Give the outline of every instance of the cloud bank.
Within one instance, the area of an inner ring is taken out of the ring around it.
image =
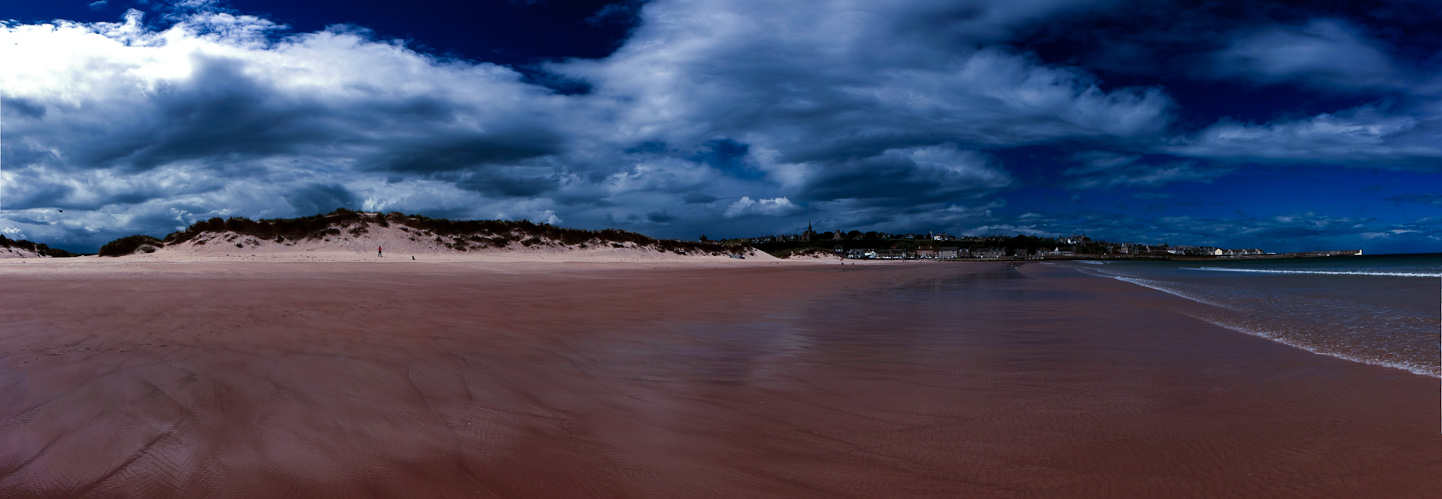
[[[1110,86],[1082,66],[1047,61],[1013,43],[1036,26],[1117,11],[1116,1],[827,2],[783,5],[762,1],[692,2],[662,0],[614,7],[637,21],[623,45],[605,58],[549,61],[540,66],[545,78],[577,83],[584,93],[559,92],[510,67],[425,53],[351,25],[298,33],[260,17],[218,9],[215,2],[185,2],[185,9],[163,11],[163,27],[133,10],[111,23],[4,24],[0,54],[8,64],[3,76],[2,225],[66,247],[86,249],[123,234],[162,234],[211,216],[290,217],[347,208],[470,218],[523,218],[586,228],[619,227],[665,237],[796,232],[811,218],[860,230],[974,230],[980,227],[1028,227],[1021,219],[1002,217],[1007,193],[1039,181],[1019,174],[1006,152],[1050,147],[1080,151],[1054,165],[1052,182],[1072,189],[1151,188],[1181,182],[1209,182],[1249,162],[1319,161],[1357,166],[1383,160],[1391,167],[1430,169],[1442,155],[1437,126],[1442,107],[1418,72],[1393,60],[1394,47],[1341,18],[1238,30],[1202,59],[1213,64],[1206,77],[1256,85],[1346,85],[1405,93],[1405,98],[1256,123],[1222,119],[1200,128],[1178,129],[1176,100],[1160,85]]]
[[[163,232],[209,216],[277,217],[309,214],[339,207],[417,211],[472,217],[541,217],[562,212],[572,223],[659,229],[693,220],[724,222],[746,215],[787,217],[809,203],[848,200],[875,206],[905,195],[933,203],[983,194],[1008,186],[1007,171],[981,150],[1079,137],[1126,141],[1158,134],[1167,124],[1169,100],[1158,88],[1102,89],[1085,71],[1042,63],[1024,54],[979,45],[999,28],[1062,7],[1040,1],[1041,10],[980,7],[987,15],[912,34],[917,19],[948,9],[928,2],[882,7],[862,3],[831,9],[793,8],[765,17],[751,15],[764,5],[657,2],[641,9],[642,25],[614,55],[605,59],[556,62],[548,70],[589,84],[593,92],[567,96],[528,82],[510,67],[428,55],[349,26],[298,34],[259,17],[201,10],[162,30],[146,26],[141,12],[130,10],[121,23],[6,25],[4,57],[14,63],[5,76],[4,180],[6,216],[35,234],[91,242],[130,232]],[[783,228],[762,223],[754,233]]]

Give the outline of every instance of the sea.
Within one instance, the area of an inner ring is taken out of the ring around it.
[[[1416,374],[1442,377],[1442,270],[1442,253],[1278,259],[1195,261],[1150,261],[1084,260],[1067,263],[1080,272],[1119,280],[1178,296],[1199,305],[1185,310],[1191,316],[1226,328],[1337,358],[1406,370]]]

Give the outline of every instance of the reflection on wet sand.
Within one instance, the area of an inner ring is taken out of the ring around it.
[[[545,273],[490,271],[458,264],[424,270],[339,265],[250,272],[169,271],[118,278],[90,275],[8,275],[0,348],[0,496],[730,497],[1293,496],[1426,496],[1442,487],[1436,380],[1317,356],[1217,328],[1171,312],[1172,296],[1042,266],[914,264],[879,267],[634,270],[594,267]]]

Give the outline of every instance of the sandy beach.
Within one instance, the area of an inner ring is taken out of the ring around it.
[[[656,262],[386,262],[166,261],[136,259],[71,263],[56,260],[0,263],[0,497],[1436,497],[1442,489],[1438,378],[1322,356],[1214,326],[1176,312],[1184,300],[1150,289],[1041,264],[915,263],[849,266],[727,259]]]

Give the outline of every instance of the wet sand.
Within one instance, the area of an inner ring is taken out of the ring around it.
[[[539,267],[462,264],[303,264],[230,262],[71,271],[0,268],[0,497],[1436,497],[1442,490],[1438,379],[1320,356],[1213,326],[1175,312],[1182,300],[1155,291],[1047,265],[947,264],[701,268],[582,264]]]

